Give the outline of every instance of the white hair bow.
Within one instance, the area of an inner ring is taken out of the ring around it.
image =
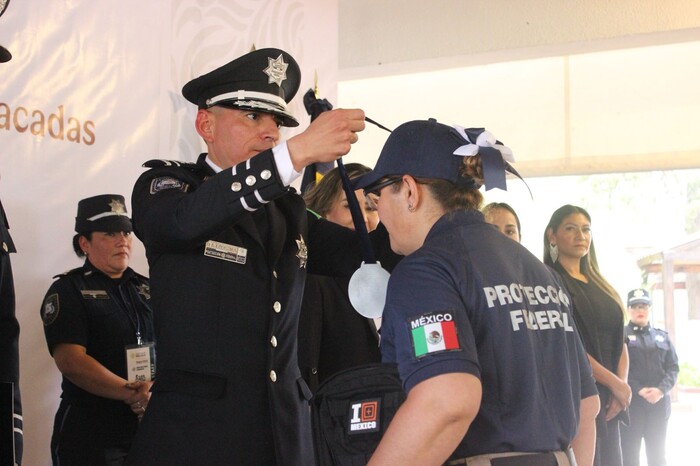
[[[506,162],[514,163],[515,161],[512,150],[497,141],[494,135],[488,131],[481,129],[467,129],[458,125],[452,125],[458,132],[468,143],[457,148],[452,154],[462,156],[473,156],[478,154],[481,147],[486,147],[495,149],[499,151]]]

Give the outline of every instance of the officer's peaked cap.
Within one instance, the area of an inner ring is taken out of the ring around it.
[[[640,288],[641,289],[634,289],[628,293],[628,307],[631,307],[632,305],[640,303],[645,304],[651,304],[651,300],[650,295],[648,291]]]
[[[384,178],[394,175],[402,175],[406,174],[416,177],[443,179],[457,183],[461,182],[460,169],[464,158],[453,155],[457,148],[465,144],[464,140],[454,128],[437,122],[435,119],[411,121],[403,124],[396,128],[388,138],[381,152],[376,165],[372,171],[356,179],[353,184],[355,189],[368,188]]]
[[[292,56],[281,50],[274,48],[266,48],[250,52],[218,68],[188,82],[182,89],[182,94],[187,100],[204,109],[217,105],[238,109],[258,111],[275,115],[281,118],[284,126],[296,127],[300,123],[287,111],[287,105],[297,93],[300,84],[301,74],[299,66]]]
[[[129,232],[133,231],[132,223],[127,214],[124,197],[116,194],[105,194],[91,197],[79,201],[75,225],[75,231],[80,234],[86,234],[92,232]]]

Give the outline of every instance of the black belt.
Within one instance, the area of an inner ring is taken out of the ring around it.
[[[572,464],[568,459],[566,452],[547,452],[545,453],[509,453],[486,455],[482,455],[452,460],[445,463],[445,466],[457,466],[461,465],[474,466],[485,466],[487,465],[496,466],[567,466]]]

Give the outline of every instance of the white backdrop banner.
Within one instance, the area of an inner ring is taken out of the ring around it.
[[[335,102],[337,78],[337,1],[317,0],[162,0],[109,2],[89,0],[12,0],[0,21],[0,43],[12,52],[12,61],[0,65],[0,191],[18,253],[12,257],[17,297],[17,312],[21,328],[20,350],[25,440],[24,465],[50,465],[49,444],[53,418],[60,394],[60,376],[46,348],[38,309],[54,275],[82,264],[72,251],[71,241],[78,200],[98,194],[117,193],[126,196],[129,212],[132,185],[143,170],[141,163],[152,158],[193,161],[203,148],[193,129],[195,110],[179,93],[186,82],[256,47],[279,47],[294,55],[302,69],[302,86],[290,108],[303,125],[282,135],[288,137],[303,129],[307,120],[302,101],[303,93],[313,85],[315,71],[323,97]],[[135,240],[131,266],[140,273],[149,274],[141,243]]]

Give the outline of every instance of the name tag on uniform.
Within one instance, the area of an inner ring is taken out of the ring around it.
[[[628,337],[629,341],[636,341],[636,335],[629,335]]]
[[[104,290],[81,290],[81,293],[84,299],[109,299],[108,293]]]
[[[247,249],[245,248],[210,240],[205,245],[204,255],[206,256],[224,260],[241,264],[245,264],[247,257]]]
[[[125,346],[127,366],[127,379],[129,382],[140,381],[151,381],[155,379],[156,360],[155,355],[155,345],[152,341],[139,344]]]

